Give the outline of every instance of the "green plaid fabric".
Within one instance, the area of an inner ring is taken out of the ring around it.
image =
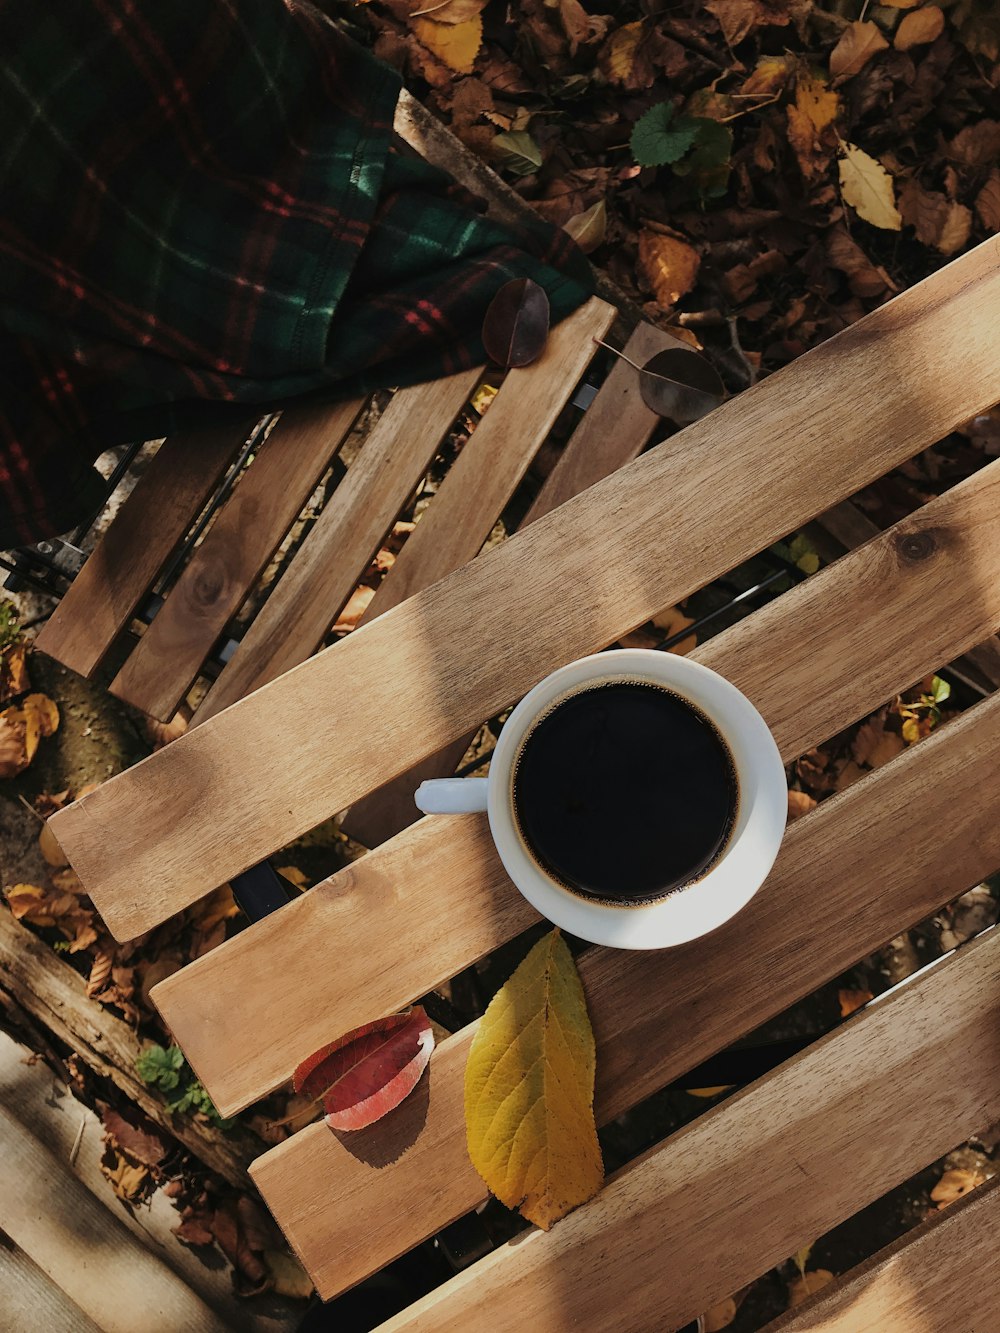
[[[488,222],[443,174],[397,150],[391,130],[399,78],[351,42],[317,11],[293,0],[44,0],[0,0],[0,546],[64,532],[99,499],[101,487],[92,460],[109,446],[304,398],[325,399],[435,378],[483,360],[479,330],[486,305],[503,282],[526,275],[544,285],[558,320],[591,294],[589,266],[564,233],[543,223],[515,232]]]

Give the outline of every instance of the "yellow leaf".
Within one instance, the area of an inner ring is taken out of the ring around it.
[[[732,1297],[727,1297],[713,1305],[702,1317],[701,1323],[705,1333],[719,1333],[730,1325],[736,1317],[737,1309],[735,1301]]]
[[[902,219],[896,207],[892,179],[879,162],[853,144],[846,144],[844,157],[839,162],[840,184],[844,200],[855,209],[859,217],[882,229],[901,230]]]
[[[41,736],[46,737],[51,735],[57,730],[59,722],[59,711],[54,701],[45,694],[33,693],[26,696],[21,705],[26,717],[33,718]]]
[[[448,67],[458,73],[470,73],[481,45],[483,33],[483,22],[481,16],[455,24],[439,23],[430,18],[417,17],[412,24],[413,30],[420,42]]]
[[[897,49],[905,51],[917,46],[931,43],[940,35],[944,28],[945,20],[943,12],[938,6],[930,5],[906,14],[901,21],[894,36],[894,44]]]
[[[876,53],[887,48],[889,44],[877,25],[870,21],[855,21],[845,28],[830,57],[830,77],[842,81],[858,73]]]
[[[821,131],[834,122],[838,111],[839,101],[837,93],[829,89],[823,78],[806,75],[799,77],[796,88],[796,105],[801,114],[809,120],[816,131]]]
[[[982,1183],[984,1177],[978,1172],[965,1169],[951,1169],[945,1171],[931,1192],[930,1199],[937,1204],[939,1209],[943,1209]]]
[[[700,261],[697,252],[684,241],[644,229],[639,232],[638,257],[639,265],[651,287],[657,303],[664,309],[669,309],[694,286]]]
[[[590,253],[604,242],[606,234],[607,220],[605,201],[601,199],[588,209],[569,218],[564,225],[564,229],[585,253]]]
[[[806,1268],[812,1249],[812,1244],[807,1244],[799,1249],[792,1258],[799,1272],[800,1276],[804,1276]]]
[[[805,1273],[791,1281],[788,1288],[789,1302],[789,1308],[793,1309],[802,1304],[812,1295],[819,1291],[834,1280],[834,1274],[827,1270],[820,1269],[811,1272]]]
[[[41,828],[38,841],[41,854],[47,863],[55,868],[68,866],[68,859],[59,844],[47,822]]]
[[[601,51],[599,59],[600,68],[609,81],[625,84],[631,74],[639,43],[643,34],[644,21],[640,20],[622,26],[611,33]]]
[[[274,1290],[278,1295],[292,1299],[307,1300],[312,1295],[313,1285],[311,1280],[295,1257],[281,1250],[270,1249],[263,1252],[264,1263],[270,1272],[274,1282]]]
[[[27,645],[21,641],[3,649],[0,653],[0,702],[4,702],[28,689],[30,683],[26,663]]]
[[[498,392],[498,386],[484,383],[477,388],[470,401],[471,406],[480,416],[484,415],[491,405]]]
[[[789,822],[801,817],[816,807],[818,801],[806,793],[798,790],[790,789],[788,793],[788,818]]]
[[[794,57],[787,55],[782,56],[764,56],[759,59],[754,69],[741,86],[740,91],[743,96],[757,95],[768,96],[777,93],[784,88],[795,65]]]
[[[595,1046],[581,983],[571,954],[557,929],[538,942],[494,998],[480,1022],[469,1053],[465,1077],[465,1116],[470,1159],[489,1188],[500,1200],[545,1230],[566,1214],[595,1195],[603,1184],[603,1166],[593,1113]]]

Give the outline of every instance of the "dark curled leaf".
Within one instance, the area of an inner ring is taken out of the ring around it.
[[[640,390],[643,401],[651,410],[680,424],[688,424],[699,419],[721,404],[725,397],[725,389],[720,377],[712,365],[695,351],[684,348],[670,348],[656,354],[640,370]]]
[[[489,305],[483,322],[482,333],[483,344],[489,357],[499,365],[507,367],[519,367],[531,363],[539,356],[545,345],[549,329],[549,302],[545,290],[531,279],[524,278],[510,281],[500,288]]]

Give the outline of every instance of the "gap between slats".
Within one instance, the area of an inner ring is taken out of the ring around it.
[[[109,687],[113,694],[158,719],[170,720],[231,616],[237,611],[346,438],[364,402],[358,398],[341,404],[287,408],[261,445],[256,456],[140,640]]]

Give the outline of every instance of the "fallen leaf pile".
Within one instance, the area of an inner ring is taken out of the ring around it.
[[[592,13],[576,0],[530,0],[508,7],[467,0],[427,5],[420,0],[376,0],[360,5],[331,2],[333,9],[368,29],[375,52],[402,71],[408,87],[545,216],[577,237],[587,253],[656,319],[680,324],[691,313],[739,317],[744,344],[762,355],[764,372],[783,364],[938,267],[943,259],[1000,230],[1000,120],[997,109],[1000,9],[981,0],[900,3],[851,9],[803,0],[684,0],[666,7],[629,1]]]
[[[595,1046],[581,982],[571,955],[558,929],[541,938],[494,998],[479,1023],[468,1057],[465,1079],[465,1113],[468,1147],[471,1161],[493,1194],[544,1230],[597,1193],[603,1183],[604,1170],[594,1117]]]
[[[59,714],[55,703],[46,695],[39,693],[28,693],[16,704],[12,704],[0,711],[0,780],[12,778],[26,770],[33,760],[41,739],[53,734],[59,726]]]

